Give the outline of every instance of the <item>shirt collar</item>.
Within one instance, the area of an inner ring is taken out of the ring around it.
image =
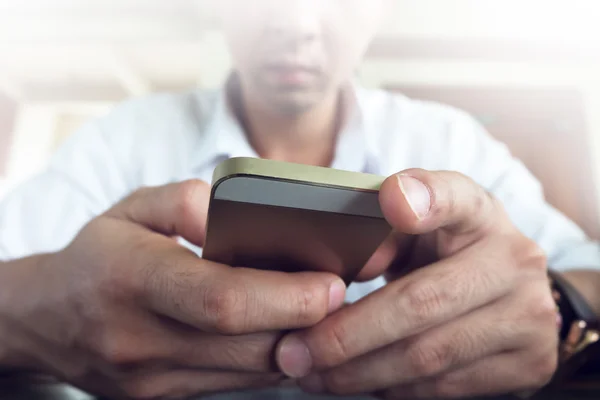
[[[350,82],[345,91],[346,99],[343,103],[348,107],[348,115],[337,142],[335,156],[331,166],[336,169],[340,169],[361,172],[378,173],[376,166],[377,156],[374,144],[376,136],[379,132],[372,131],[372,126],[367,91],[354,82]],[[228,158],[237,157],[258,157],[256,151],[252,148],[242,127],[230,106],[228,99],[228,85],[232,83],[229,80],[227,85],[216,93],[213,112],[207,123],[199,151],[194,159],[194,169],[203,167]]]

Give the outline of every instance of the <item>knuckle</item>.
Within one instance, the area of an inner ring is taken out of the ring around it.
[[[435,204],[434,211],[437,216],[446,221],[451,221],[459,218],[464,221],[466,215],[468,222],[446,227],[457,234],[466,235],[478,232],[486,233],[492,229],[498,229],[497,218],[494,217],[495,213],[502,209],[502,204],[487,190],[470,177],[460,173],[444,171],[438,175],[435,193]]]
[[[142,204],[151,194],[153,189],[149,187],[141,187],[134,191],[127,197],[124,199],[116,206],[108,212],[108,215],[115,216],[120,218],[133,219],[136,214],[141,202]]]
[[[549,354],[551,355],[546,355],[534,363],[533,364],[530,369],[531,373],[530,378],[528,383],[530,387],[536,389],[541,388],[547,385],[552,379],[557,369],[558,365],[558,358],[556,354]]]
[[[82,237],[92,236],[93,238],[96,234],[96,232],[101,232],[106,229],[106,225],[107,219],[104,215],[98,217],[91,220],[81,229],[80,233],[75,240],[77,240]]]
[[[445,174],[440,174],[438,183],[434,189],[435,206],[434,210],[436,214],[444,216],[453,213],[456,208],[457,202],[456,198],[457,194],[454,189],[452,183],[452,177]]]
[[[470,200],[470,205],[477,211],[484,209],[489,205],[489,199],[488,192],[479,185],[470,177],[461,173],[455,172],[442,172],[438,177],[439,190],[444,198],[445,210],[452,213],[460,203],[458,200],[462,193],[468,193]],[[462,190],[467,188],[468,192]]]
[[[413,370],[415,375],[419,377],[429,377],[434,376],[446,370],[452,363],[452,350],[450,346],[442,346],[422,344],[417,343],[409,348],[407,355],[410,368]]]
[[[317,323],[325,316],[326,312],[325,308],[319,306],[326,303],[320,301],[319,303],[318,298],[313,291],[306,288],[300,289],[296,297],[297,320],[299,324],[310,325]]]
[[[546,280],[529,284],[525,284],[519,289],[521,292],[515,299],[519,300],[520,307],[513,308],[515,315],[515,320],[522,321],[528,321],[537,325],[541,324],[545,327],[550,327],[554,328],[556,324],[557,307],[552,295],[551,289]],[[537,337],[546,332],[545,329],[536,329],[531,332]],[[530,326],[531,324],[525,325]]]
[[[401,304],[400,309],[409,314],[412,319],[419,325],[426,325],[437,319],[443,310],[444,298],[444,293],[439,291],[436,287],[429,282],[419,281],[417,282],[412,282],[402,289],[402,293],[400,294],[400,298],[405,300],[407,304]]]
[[[131,192],[128,196],[127,196],[118,202],[111,208],[104,213],[103,215],[111,217],[121,218],[129,216],[137,203],[141,199],[145,198],[151,189],[148,187],[141,187]]]
[[[198,307],[198,293],[203,293],[203,272],[199,269],[190,269],[182,260],[160,254],[154,250],[153,257],[148,257],[139,264],[142,266],[136,280],[133,293],[141,298],[155,298],[157,293],[159,298],[175,307],[181,315],[184,315],[192,318],[197,315],[203,310]]]
[[[244,324],[246,317],[246,311],[245,300],[241,290],[237,289],[235,285],[229,285],[225,287],[219,285],[206,290],[204,301],[204,311],[207,318],[212,322],[214,330],[218,333],[225,335],[237,335],[243,333]]]
[[[526,268],[541,272],[545,274],[547,270],[548,263],[546,252],[535,242],[527,238],[523,238],[522,245],[517,248],[515,252],[515,258],[517,259],[520,266]]]
[[[465,178],[469,180],[468,184],[473,186],[474,190],[471,205],[471,211],[477,220],[484,221],[484,227],[486,222],[492,222],[492,219],[487,217],[496,210],[499,205],[499,203],[492,194],[469,178]]]
[[[534,318],[542,322],[546,322],[552,325],[556,324],[556,312],[557,314],[556,304],[552,297],[551,292],[549,288],[540,289],[540,295],[536,296],[538,301],[532,302],[533,313],[532,313]]]
[[[282,336],[281,334],[267,333],[255,334],[243,336],[243,343],[235,338],[230,338],[231,342],[221,346],[205,347],[197,348],[205,358],[212,360],[217,360],[225,366],[238,370],[243,370],[260,373],[278,371],[277,367],[273,364],[272,353]]]
[[[350,359],[352,355],[349,344],[347,342],[347,335],[343,327],[337,325],[333,325],[326,330],[325,345],[322,347],[323,351],[319,356],[320,360],[319,365],[324,368],[329,368],[337,366]]]
[[[96,340],[95,350],[105,361],[114,366],[121,367],[127,367],[141,363],[147,359],[140,347],[139,342],[139,338],[125,333],[112,333],[110,334],[106,334]]]

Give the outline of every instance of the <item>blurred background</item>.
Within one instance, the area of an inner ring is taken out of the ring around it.
[[[412,97],[440,101],[469,111],[482,121],[493,135],[508,144],[515,155],[522,159],[544,184],[550,201],[582,226],[594,238],[600,237],[600,0],[395,0],[395,9],[357,74],[360,82],[367,86],[402,92]],[[105,114],[117,103],[128,98],[164,91],[219,87],[229,70],[230,60],[208,0],[0,0],[0,196],[42,168],[56,147],[85,121]]]

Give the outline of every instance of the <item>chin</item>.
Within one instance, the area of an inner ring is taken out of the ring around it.
[[[282,93],[280,92],[268,97],[272,107],[284,114],[289,115],[298,115],[309,111],[323,100],[323,96],[317,94],[313,92],[309,93],[293,92],[288,92]]]

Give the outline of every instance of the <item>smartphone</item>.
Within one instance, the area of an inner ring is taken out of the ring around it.
[[[214,171],[209,208],[205,246],[203,250],[203,258],[231,266],[291,272],[306,271],[326,271],[339,275],[348,285],[353,281],[369,259],[390,233],[392,229],[383,216],[379,205],[378,194],[384,178],[379,176],[297,164],[252,158],[232,158],[221,163]]]

